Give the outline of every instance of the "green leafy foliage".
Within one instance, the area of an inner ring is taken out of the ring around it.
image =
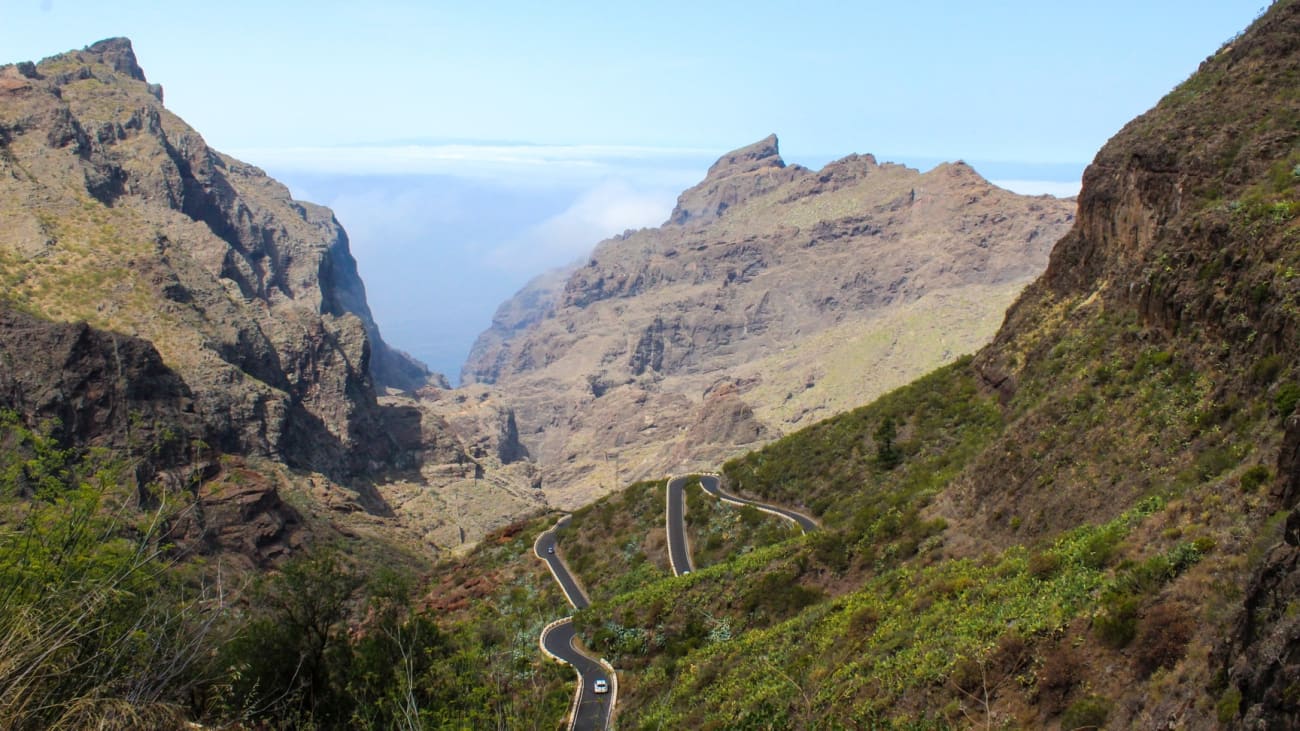
[[[7,728],[81,728],[93,722],[98,728],[169,727],[180,723],[182,699],[202,681],[197,671],[215,621],[211,597],[204,586],[182,581],[184,575],[170,562],[161,536],[170,508],[167,504],[147,514],[135,509],[135,493],[122,487],[125,466],[98,452],[83,457],[60,447],[44,432],[29,430],[11,412],[0,412],[0,714]]]
[[[1099,696],[1089,696],[1080,699],[1069,706],[1061,716],[1061,728],[1066,729],[1078,730],[1099,729],[1104,728],[1111,710],[1111,702]]]

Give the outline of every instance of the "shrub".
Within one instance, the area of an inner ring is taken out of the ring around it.
[[[1107,699],[1097,696],[1090,696],[1079,700],[1069,706],[1062,715],[1061,724],[1061,729],[1102,729],[1109,715],[1111,704]]]
[[[1262,358],[1253,365],[1250,372],[1250,379],[1257,384],[1266,385],[1270,384],[1276,380],[1286,362],[1285,358],[1279,353]]]
[[[1097,636],[1103,643],[1116,649],[1124,649],[1134,638],[1137,631],[1137,612],[1139,604],[1138,598],[1128,594],[1112,593],[1102,598],[1102,611],[1093,619],[1093,629]]]
[[[1140,678],[1146,678],[1159,669],[1172,667],[1183,657],[1194,628],[1193,621],[1184,608],[1174,603],[1154,605],[1146,614],[1138,625],[1134,648],[1135,669]]]
[[[1242,490],[1246,492],[1253,492],[1268,481],[1271,476],[1270,470],[1266,466],[1257,464],[1251,467],[1243,473],[1240,482]]]
[[[1027,569],[1030,575],[1041,580],[1049,579],[1057,573],[1063,562],[1057,552],[1045,551],[1031,556],[1028,562]]]
[[[887,471],[896,468],[902,461],[902,454],[894,443],[898,432],[893,418],[887,416],[873,434],[876,445],[876,452],[875,461],[880,468]]]
[[[856,636],[863,637],[871,633],[879,622],[881,618],[881,613],[879,608],[873,605],[868,605],[858,610],[850,617],[849,626],[851,633]]]
[[[1224,692],[1216,705],[1217,718],[1220,723],[1225,725],[1230,723],[1238,717],[1240,713],[1240,705],[1242,697],[1240,692],[1237,688],[1233,687]]]
[[[1059,712],[1065,708],[1065,700],[1073,689],[1080,683],[1084,670],[1074,651],[1067,645],[1059,645],[1048,654],[1036,674],[1038,701],[1049,714]]]
[[[1280,416],[1284,419],[1294,411],[1297,403],[1300,403],[1300,384],[1289,382],[1281,385],[1278,389],[1274,399],[1274,404],[1276,409]]]
[[[240,637],[226,647],[226,666],[241,669],[230,688],[243,708],[259,708],[273,717],[311,718],[320,721],[345,720],[351,711],[351,700],[342,689],[346,679],[340,676],[352,652],[345,627],[349,605],[362,585],[362,578],[335,554],[323,551],[320,555],[295,558],[286,563],[278,575],[261,579],[254,589],[253,604],[259,609]]]
[[[1195,468],[1198,479],[1203,481],[1213,478],[1234,466],[1239,460],[1232,449],[1225,447],[1219,447],[1202,451],[1195,460]]]
[[[1085,567],[1096,570],[1106,567],[1112,561],[1122,537],[1122,531],[1116,527],[1109,527],[1093,533],[1085,542],[1081,556],[1082,563]]]

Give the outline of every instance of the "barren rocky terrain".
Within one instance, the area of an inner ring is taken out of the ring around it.
[[[704,468],[795,429],[862,403],[987,342],[1017,292],[1046,266],[1049,249],[1073,222],[1074,202],[1017,195],[993,186],[965,163],[944,164],[926,173],[854,154],[816,171],[784,164],[775,135],[721,157],[702,182],[682,194],[669,220],[660,228],[632,231],[599,244],[586,264],[569,273],[548,273],[501,307],[491,329],[480,338],[462,371],[464,382],[488,386],[515,409],[521,441],[540,466],[544,492],[558,506],[578,506],[617,485],[679,469]]]

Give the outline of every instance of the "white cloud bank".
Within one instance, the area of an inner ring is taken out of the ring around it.
[[[633,177],[647,184],[686,187],[697,181],[716,156],[716,152],[698,149],[603,145],[454,144],[370,145],[316,147],[248,148],[231,151],[234,156],[261,166],[278,170],[322,174],[351,175],[442,175],[490,180],[521,185],[582,184],[612,176]]]
[[[519,236],[491,251],[488,260],[492,267],[515,272],[535,272],[565,264],[588,255],[599,241],[629,230],[661,225],[667,219],[675,202],[676,192],[669,189],[639,189],[619,180],[609,180],[583,192],[566,210],[530,227]]]

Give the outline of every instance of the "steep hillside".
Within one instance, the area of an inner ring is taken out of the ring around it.
[[[195,407],[220,450],[270,456],[342,477],[401,459],[413,446],[391,440],[373,385],[418,388],[429,378],[424,368],[388,347],[379,336],[342,229],[328,210],[291,199],[286,189],[259,170],[209,149],[199,134],[163,107],[161,88],[146,81],[127,40],[115,39],[42,61],[0,67],[0,276],[9,303],[58,321],[86,320],[90,325],[147,338],[191,388]]]
[[[987,341],[1004,309],[1023,285],[1042,270],[1050,247],[1073,220],[1074,202],[1014,195],[991,185],[964,163],[947,164],[925,173],[855,154],[816,171],[784,164],[773,136],[720,158],[700,184],[683,193],[669,221],[659,228],[631,232],[599,244],[588,263],[570,274],[560,289],[550,280],[528,287],[502,309],[492,328],[480,338],[461,375],[468,384],[488,384],[515,408],[521,441],[541,466],[547,497],[559,505],[580,505],[612,484],[662,473],[682,465],[703,466],[865,401]]]
[[[671,580],[648,572],[576,617],[580,634],[621,669],[621,724],[630,727],[775,727],[1290,728],[1300,723],[1297,678],[1300,496],[1300,331],[1300,219],[1300,3],[1280,2],[1212,56],[1190,79],[1108,142],[1086,174],[1075,227],[1054,250],[1047,272],[1020,296],[990,346],[866,406],[800,431],[725,466],[730,487],[773,502],[806,507],[821,518],[824,530]],[[625,535],[583,542],[618,547]]]

